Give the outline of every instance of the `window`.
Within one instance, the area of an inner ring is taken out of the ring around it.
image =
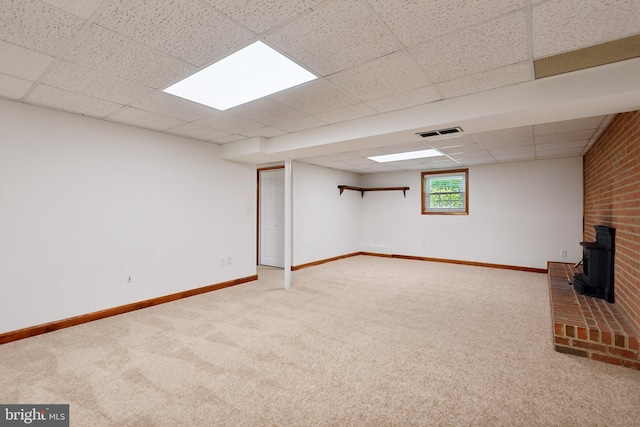
[[[462,169],[458,170],[453,170],[433,172],[422,172],[422,214],[468,214],[468,169]]]

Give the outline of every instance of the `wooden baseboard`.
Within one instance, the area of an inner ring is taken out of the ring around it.
[[[522,271],[547,274],[548,269],[535,268],[509,265],[487,263],[481,262],[468,261],[448,259],[425,257],[396,254],[386,254],[370,252],[364,252],[362,251],[312,262],[295,266],[292,266],[292,271],[298,270],[342,259],[360,255],[371,256],[386,258],[392,258],[414,260],[447,263],[465,265],[504,269]]]
[[[425,261],[447,263],[475,266],[503,269],[522,271],[547,274],[547,269],[517,266],[498,264],[479,262],[437,258],[413,256],[394,254],[390,256],[394,258]]]
[[[253,275],[220,283],[180,292],[164,296],[107,309],[74,317],[0,334],[0,344],[4,344],[10,342],[46,333],[113,316],[149,307],[174,301],[181,299],[249,282],[259,279],[257,275]]]
[[[371,256],[387,258],[392,258],[393,256],[392,254],[388,254],[369,252],[360,252],[361,255]]]
[[[293,272],[294,271],[306,268],[323,264],[334,261],[351,257],[360,255],[364,254],[361,252],[357,252],[338,256],[321,260],[316,261],[298,265],[290,267]]]

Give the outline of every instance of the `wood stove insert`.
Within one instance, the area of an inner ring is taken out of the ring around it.
[[[573,280],[573,286],[575,291],[584,295],[605,299],[607,302],[614,303],[614,269],[615,247],[615,228],[595,225],[596,242],[579,242],[583,249],[583,273],[575,274]]]

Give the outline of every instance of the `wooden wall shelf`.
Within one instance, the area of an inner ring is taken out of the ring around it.
[[[366,188],[354,186],[344,185],[337,185],[340,190],[340,196],[346,190],[352,190],[361,192],[361,198],[363,198],[365,192],[370,191],[402,191],[405,198],[406,198],[406,191],[410,189],[410,187],[384,187]]]

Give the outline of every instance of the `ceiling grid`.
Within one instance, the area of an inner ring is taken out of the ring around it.
[[[152,0],[5,0],[0,11],[0,98],[173,134],[221,145],[228,150],[258,138],[269,150],[243,160],[260,163],[278,161],[277,151],[295,153],[297,160],[363,174],[407,170],[415,170],[583,155],[614,114],[624,108],[640,108],[631,102],[605,104],[608,94],[592,88],[593,106],[583,108],[577,115],[563,114],[547,125],[514,109],[501,123],[491,120],[503,94],[529,87],[552,87],[563,75],[536,80],[533,65],[538,60],[640,35],[640,8],[636,0],[605,2],[598,0],[496,0],[491,2],[418,0],[272,0],[268,1],[190,0],[175,2]],[[262,41],[320,77],[316,80],[222,112],[161,92],[164,88],[258,40]],[[441,150],[447,157],[378,164],[367,159],[370,155],[431,148]],[[464,119],[470,121],[461,137],[442,140],[419,141],[407,136],[419,131],[460,125]],[[408,131],[384,134],[388,121],[393,120]],[[402,115],[425,113],[423,129]],[[639,58],[625,59],[615,70],[635,64]],[[462,110],[473,103],[479,103],[473,117]],[[586,76],[589,70],[570,71],[564,75]],[[344,136],[342,141],[330,136],[339,132]],[[458,111],[461,122],[452,121]]]

